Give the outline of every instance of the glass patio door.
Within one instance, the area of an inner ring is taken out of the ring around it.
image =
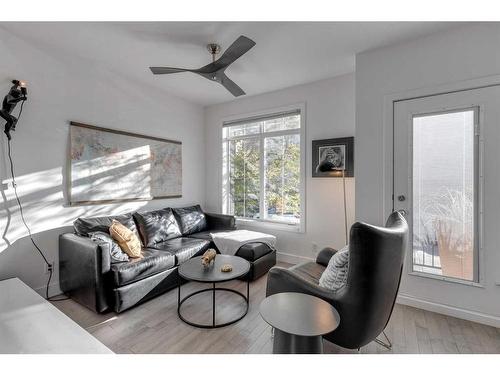
[[[463,282],[480,283],[482,269],[480,259],[482,222],[483,148],[482,124],[486,110],[491,118],[498,118],[498,104],[493,105],[500,97],[499,87],[489,87],[396,102],[394,106],[394,170],[393,203],[394,209],[406,210],[410,231],[407,270],[412,274]]]

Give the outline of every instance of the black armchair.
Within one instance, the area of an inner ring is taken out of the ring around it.
[[[383,345],[377,338],[384,330],[392,313],[399,287],[407,244],[408,228],[406,221],[398,211],[389,216],[385,227],[379,227],[364,223],[358,222],[351,226],[349,248],[349,267],[346,285],[335,292],[319,286],[319,279],[329,260],[337,250],[326,248],[320,252],[315,262],[301,263],[290,268],[274,267],[269,271],[266,296],[284,292],[298,292],[314,295],[332,304],[340,314],[340,325],[335,331],[323,337],[329,341],[344,348],[354,349],[359,348],[375,340]],[[384,346],[390,348],[390,342]]]

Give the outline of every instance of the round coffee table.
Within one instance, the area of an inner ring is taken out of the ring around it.
[[[323,353],[322,335],[329,333],[336,329],[339,325],[340,319],[339,315],[335,308],[325,301],[314,296],[300,293],[279,293],[270,296],[263,300],[260,306],[260,313],[264,320],[274,328],[273,354],[304,354]]]
[[[238,291],[226,288],[216,287],[216,283],[225,282],[239,278],[247,274],[250,269],[250,263],[246,260],[240,257],[228,255],[218,255],[209,267],[204,268],[201,263],[201,256],[192,258],[179,266],[178,273],[184,280],[204,283],[211,283],[213,287],[199,290],[189,294],[181,299],[181,286],[182,282],[179,282],[178,289],[178,305],[177,312],[181,320],[192,326],[200,328],[214,328],[223,327],[234,323],[240,320],[247,314],[249,306],[249,280],[247,277],[246,296]],[[180,310],[183,303],[191,297],[204,292],[212,292],[212,324],[201,324],[190,321],[182,315]],[[216,291],[224,291],[233,293],[242,297],[245,302],[246,306],[244,313],[238,317],[230,321],[216,324]],[[221,266],[229,263],[232,267],[232,271],[228,272],[221,272]]]

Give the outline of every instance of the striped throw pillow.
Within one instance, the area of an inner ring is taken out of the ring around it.
[[[346,246],[333,255],[328,264],[325,270],[322,274],[319,281],[319,286],[335,291],[339,289],[346,284],[347,280],[348,269],[349,253],[349,248],[347,244]]]

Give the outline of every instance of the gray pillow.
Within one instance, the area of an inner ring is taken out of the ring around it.
[[[333,255],[330,260],[325,270],[322,274],[319,281],[319,286],[336,291],[345,285],[347,281],[348,270],[349,252],[349,248],[347,244],[346,246]]]
[[[103,232],[97,231],[99,232],[93,232],[89,233],[89,237],[94,241],[99,243],[99,246],[103,247],[103,249],[107,249],[109,252],[111,260],[111,264],[116,263],[129,261],[129,256],[125,253],[122,250],[116,241],[114,241],[110,234]]]

